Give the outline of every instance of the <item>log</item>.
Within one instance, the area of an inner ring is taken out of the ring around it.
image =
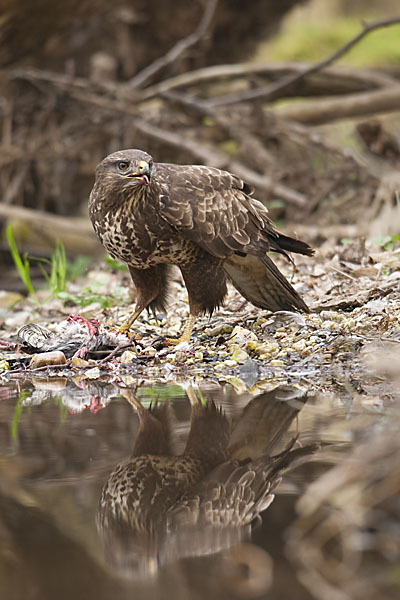
[[[59,216],[43,211],[26,208],[18,206],[0,204],[0,218],[25,223],[33,231],[34,235],[40,237],[44,247],[55,247],[56,241],[61,240],[69,254],[81,254],[90,256],[102,253],[102,248],[96,237],[88,218],[80,217],[65,217]]]

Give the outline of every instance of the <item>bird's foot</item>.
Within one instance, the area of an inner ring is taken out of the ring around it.
[[[191,314],[188,319],[186,323],[182,333],[180,337],[176,339],[174,338],[165,338],[166,345],[178,346],[183,343],[190,344],[191,335],[196,318],[196,315]]]
[[[130,335],[129,330],[130,326],[129,324],[125,322],[118,328],[118,332],[123,334]]]
[[[129,331],[129,325],[128,327],[124,327],[124,323],[121,327],[117,328],[116,332],[125,335],[129,338],[129,340],[137,341],[142,339],[142,335],[132,332]]]

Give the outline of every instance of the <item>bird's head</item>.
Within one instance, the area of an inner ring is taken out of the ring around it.
[[[97,166],[96,173],[96,180],[100,180],[104,178],[115,183],[124,184],[124,187],[135,188],[139,186],[146,186],[151,184],[151,180],[153,167],[153,160],[150,155],[140,150],[131,149],[116,152],[108,156]]]

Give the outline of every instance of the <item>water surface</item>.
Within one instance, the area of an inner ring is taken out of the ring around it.
[[[308,485],[351,453],[354,447],[393,425],[393,412],[331,396],[310,396],[282,438],[281,447],[298,434],[298,446],[320,442],[321,450],[309,456],[299,467],[284,475],[274,501],[263,514],[261,523],[249,536],[234,535],[216,545],[213,538],[207,551],[201,531],[185,542],[185,550],[180,553],[164,551],[163,558],[136,572],[117,568],[96,528],[96,515],[102,487],[116,465],[129,456],[138,434],[139,425],[137,413],[121,394],[120,384],[56,379],[27,379],[6,382],[0,389],[0,539],[0,589],[2,598],[120,598],[288,598],[305,599],[315,597],[305,585],[286,546],[291,525],[296,518],[296,502]],[[145,407],[158,399],[158,403],[169,402],[172,410],[176,452],[182,452],[189,429],[191,408],[187,393],[188,382],[138,386],[137,395]],[[213,400],[232,420],[237,419],[252,396],[249,392],[238,393],[232,386],[205,381],[200,388],[203,397]]]

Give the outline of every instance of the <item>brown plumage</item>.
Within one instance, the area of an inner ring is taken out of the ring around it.
[[[228,278],[242,295],[254,305],[267,310],[293,310],[308,311],[307,306],[266,253],[272,251],[288,256],[288,251],[312,256],[313,251],[308,244],[282,234],[276,230],[263,204],[251,197],[253,192],[249,185],[229,172],[205,166],[153,163],[151,156],[141,150],[123,150],[107,156],[96,168],[96,181],[90,196],[89,213],[96,233],[110,255],[127,264],[138,294],[135,311],[122,327],[125,332],[144,309],[165,310],[168,287],[169,265],[177,265],[180,269],[188,292],[190,317],[180,340],[188,341],[196,316],[205,312],[211,312],[222,303],[227,292],[226,282]]]
[[[283,452],[275,456],[270,455],[307,399],[305,394],[293,388],[283,387],[253,398],[231,430],[231,422],[211,401],[202,406],[189,391],[192,405],[191,426],[185,449],[181,456],[173,455],[170,409],[166,404],[153,406],[148,412],[132,395],[127,397],[137,409],[140,423],[140,430],[131,456],[116,467],[104,484],[97,515],[97,526],[103,542],[108,560],[120,570],[128,572],[147,571],[156,568],[156,563],[188,555],[211,553],[249,536],[251,525],[274,499],[273,491],[280,482],[282,472],[297,459],[314,451],[315,447],[293,449],[294,438]]]

